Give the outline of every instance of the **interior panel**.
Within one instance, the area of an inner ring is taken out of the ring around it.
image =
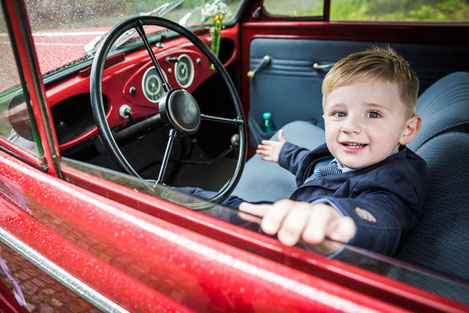
[[[270,38],[254,38],[250,44],[249,70],[255,70],[266,56],[271,56],[271,62],[256,73],[249,83],[250,121],[250,126],[252,145],[257,145],[261,139],[272,136],[263,133],[258,126],[262,120],[262,112],[271,112],[274,123],[279,128],[294,120],[302,120],[311,122],[323,128],[322,111],[322,101],[321,84],[331,65],[351,53],[367,49],[374,46],[381,46],[390,45],[409,62],[418,75],[421,84],[420,93],[438,79],[452,72],[463,70],[469,70],[469,46],[464,46],[399,43],[383,43],[363,41],[328,40],[290,38]],[[315,63],[326,68],[313,69]]]

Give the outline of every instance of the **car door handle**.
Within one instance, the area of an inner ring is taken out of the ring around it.
[[[332,67],[335,63],[331,63],[321,64],[316,62],[314,63],[313,64],[313,69],[317,70],[328,69]]]
[[[249,71],[247,74],[248,78],[251,79],[261,70],[267,66],[272,62],[272,58],[268,55],[265,55],[260,63],[253,71]]]

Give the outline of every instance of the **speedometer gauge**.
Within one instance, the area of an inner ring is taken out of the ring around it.
[[[189,87],[193,80],[194,76],[194,67],[192,61],[188,55],[183,54],[178,57],[178,60],[175,66],[175,77],[177,81],[180,86],[185,88]]]
[[[162,82],[160,78],[157,73],[156,69],[153,66],[144,73],[142,81],[142,86],[143,92],[146,98],[150,101],[155,103],[164,95],[164,90],[162,86]]]

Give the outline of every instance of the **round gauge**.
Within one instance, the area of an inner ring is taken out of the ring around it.
[[[180,86],[185,88],[189,87],[193,80],[194,76],[194,67],[192,61],[188,55],[183,54],[178,57],[178,60],[175,66],[175,77],[177,81]]]
[[[155,68],[151,67],[144,73],[142,81],[142,86],[143,92],[146,98],[150,101],[155,103],[164,95],[164,90],[162,86],[162,82]]]

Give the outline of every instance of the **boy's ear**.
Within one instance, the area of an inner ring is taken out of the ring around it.
[[[415,137],[420,129],[421,125],[422,119],[419,115],[415,115],[408,120],[407,121],[399,142],[400,145],[406,145],[412,141]]]

